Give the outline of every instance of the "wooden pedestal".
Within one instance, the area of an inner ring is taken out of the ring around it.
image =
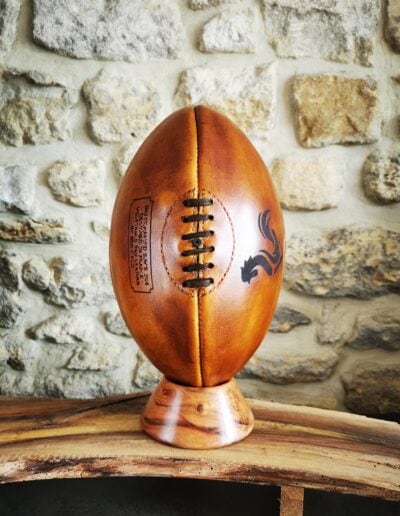
[[[233,379],[226,383],[215,387],[192,387],[180,385],[163,378],[160,382],[151,396],[143,412],[141,419],[143,430],[156,440],[181,448],[196,449],[209,449],[222,447],[240,441],[250,434],[254,425],[254,417],[235,380]]]

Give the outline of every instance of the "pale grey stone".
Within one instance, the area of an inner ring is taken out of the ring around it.
[[[101,238],[103,240],[109,241],[110,231],[110,226],[109,222],[93,221],[92,220],[91,225],[91,226],[95,234]]]
[[[173,2],[162,2],[155,0],[109,0],[105,2],[82,2],[78,0],[33,0],[33,38],[36,43],[62,55],[79,58],[95,58],[135,62],[146,61],[151,58],[177,58],[183,42],[184,32],[178,6]]]
[[[64,140],[71,136],[70,113],[73,106],[76,102],[74,95],[64,86],[55,82],[49,77],[34,71],[25,72],[12,69],[0,71],[0,143],[6,145],[19,146],[23,144],[44,144],[59,140]]]
[[[134,370],[133,385],[137,388],[143,390],[148,390],[153,389],[160,379],[161,379],[162,375],[158,369],[153,365],[141,351],[137,351],[137,363],[135,371]]]
[[[74,351],[65,367],[71,370],[96,371],[107,371],[115,369],[122,365],[123,348],[118,344],[114,342],[109,342],[99,341],[95,343],[87,343],[77,347]]]
[[[126,75],[107,72],[103,69],[92,79],[87,80],[83,86],[83,94],[88,110],[89,119],[88,124],[90,134],[96,143],[119,142],[131,135],[140,137],[146,135],[159,119],[161,103],[159,94],[154,87],[137,78],[131,78]]]
[[[270,354],[263,356],[255,354],[242,370],[241,377],[252,377],[261,379],[264,381],[279,384],[288,384],[298,382],[312,382],[325,380],[332,374],[338,361],[338,355],[330,349],[311,352],[298,353],[294,352],[290,353],[284,352],[277,354]]]
[[[363,350],[375,348],[381,348],[389,351],[400,350],[400,316],[387,312],[371,315],[358,317],[354,330],[352,335],[347,343],[352,348]],[[398,311],[400,315],[400,310]]]
[[[317,339],[320,344],[329,345],[336,347],[343,345],[346,339],[346,335],[343,323],[337,312],[337,305],[333,306],[324,304],[322,307],[321,316],[317,330]]]
[[[243,70],[220,68],[210,68],[203,66],[195,67],[182,72],[175,99],[177,105],[182,106],[204,104],[221,112],[229,117],[244,131],[255,137],[266,138],[269,130],[273,128],[275,123],[275,70],[273,66],[263,65]]]
[[[334,230],[323,235],[317,235],[313,232],[306,232],[293,236],[288,243],[286,256],[285,283],[288,288],[299,292],[322,297],[333,297],[348,296],[360,298],[367,298],[391,292],[400,294],[400,233],[379,228],[359,228],[351,226]]]
[[[94,319],[81,312],[80,310],[69,310],[49,318],[26,331],[32,339],[41,339],[60,344],[65,344],[90,343],[94,341],[96,337],[96,329]]]
[[[114,169],[119,180],[123,177],[129,166],[140,145],[138,141],[131,139],[122,144],[117,153],[114,159]]]
[[[73,238],[71,232],[66,228],[62,219],[34,218],[25,217],[20,219],[10,220],[4,220],[0,221],[0,240],[8,241],[32,243],[45,244],[59,244],[72,242]]]
[[[18,326],[21,322],[25,312],[26,308],[20,301],[18,297],[7,289],[3,287],[0,287],[0,328],[12,328]]]
[[[280,305],[277,309],[269,329],[270,332],[275,333],[286,333],[290,331],[294,328],[300,325],[308,325],[312,322],[310,318],[306,315],[299,311],[292,308],[288,306]]]
[[[380,203],[387,203],[400,202],[400,148],[389,151],[378,150],[370,154],[364,163],[362,172],[363,178],[363,184],[366,195],[371,199]]]
[[[329,74],[320,74],[318,75],[300,75],[295,77],[292,86],[292,97],[296,135],[300,144],[305,147],[319,147],[334,144],[358,143],[362,144],[374,142],[380,137],[382,118],[377,82],[371,76],[363,78]]]
[[[10,51],[15,39],[17,26],[17,21],[20,8],[20,0],[0,0],[0,59],[3,58]]]
[[[33,166],[20,166],[16,166],[0,167],[0,212],[7,211],[15,211],[26,214],[31,214],[34,208],[35,190],[35,182],[37,169]]]
[[[345,374],[342,377],[345,390],[345,404],[348,409],[354,412],[369,415],[373,415],[393,413],[400,413],[400,363],[397,361],[390,365],[380,364],[375,362],[371,363],[366,362],[358,365],[356,369]]]
[[[17,292],[20,287],[20,268],[19,261],[16,254],[12,252],[8,251],[0,251],[0,288],[2,287],[6,289],[11,292]]]
[[[241,10],[229,10],[221,12],[205,24],[200,35],[199,42],[199,47],[200,51],[210,53],[222,52],[223,53],[251,53],[255,52],[254,12],[250,9],[243,9]]]
[[[375,35],[377,28],[379,13],[379,0],[313,0],[305,2],[301,0],[263,0],[263,10],[268,40],[279,57],[319,57],[324,59],[346,63],[352,62],[365,66],[372,66],[372,61],[375,44]]]
[[[49,268],[47,264],[42,257],[35,256],[23,264],[22,273],[22,277],[25,283],[30,287],[36,290],[46,290],[49,286],[50,281],[51,277],[51,273]]]
[[[304,159],[296,157],[278,159],[274,162],[272,170],[272,177],[277,190],[278,197],[283,207],[287,209],[296,210],[300,209],[305,210],[321,210],[335,207],[338,205],[344,186],[344,180],[343,167],[338,159],[330,158],[316,158]]]
[[[57,200],[77,206],[83,207],[98,206],[103,204],[105,197],[105,181],[106,169],[104,161],[99,159],[88,161],[58,161],[51,166],[48,172],[48,184],[54,196]]]
[[[191,9],[195,10],[199,10],[210,7],[215,7],[226,4],[231,4],[236,2],[240,2],[242,0],[188,0],[188,5]]]
[[[400,5],[398,0],[387,0],[385,3],[386,14],[385,19],[385,36],[387,41],[391,47],[394,52],[400,53]]]
[[[110,332],[114,334],[122,336],[131,337],[131,335],[120,312],[114,311],[110,311],[105,313],[105,319],[104,317],[106,329]]]
[[[48,288],[44,293],[44,300],[48,303],[67,308],[72,308],[93,305],[99,305],[110,300],[114,299],[114,297],[108,265],[103,264],[96,261],[92,258],[77,258],[72,259],[59,257],[52,260],[50,267],[53,275]]]
[[[7,365],[17,371],[25,371],[31,369],[40,355],[40,346],[34,341],[25,338],[17,334],[9,334],[4,338],[5,344],[5,348],[7,355]]]

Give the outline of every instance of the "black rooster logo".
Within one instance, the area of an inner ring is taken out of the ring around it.
[[[274,230],[270,228],[271,214],[270,210],[265,210],[258,215],[258,223],[259,229],[262,235],[272,246],[272,253],[265,250],[259,250],[260,254],[254,257],[250,256],[248,260],[245,260],[244,265],[241,269],[241,280],[250,284],[250,281],[258,275],[257,267],[259,266],[263,268],[266,273],[271,277],[278,270],[282,262],[282,253],[278,239]]]

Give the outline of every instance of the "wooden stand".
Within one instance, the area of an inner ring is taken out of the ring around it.
[[[254,417],[235,380],[233,379],[226,383],[215,387],[192,387],[180,385],[163,378],[160,382],[150,398],[143,412],[141,419],[143,430],[156,440],[181,448],[196,449],[211,449],[225,446],[240,441],[250,434],[254,425]]]

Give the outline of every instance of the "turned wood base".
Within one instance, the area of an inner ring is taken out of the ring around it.
[[[222,447],[240,441],[250,434],[254,425],[254,418],[251,410],[240,391],[236,382],[233,378],[229,382],[213,387],[192,387],[180,385],[170,381],[163,377],[151,396],[142,414],[141,420],[143,430],[152,437],[157,440],[176,447],[192,449],[209,449]]]

